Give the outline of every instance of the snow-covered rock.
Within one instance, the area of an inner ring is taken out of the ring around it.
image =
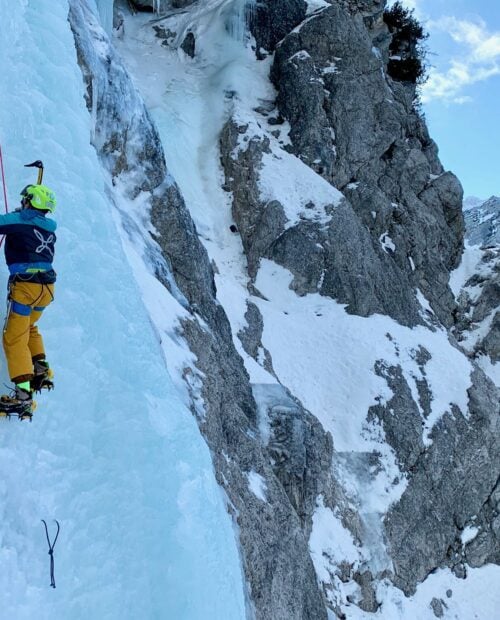
[[[473,205],[469,204],[467,209],[464,214],[466,229],[466,237],[470,245],[481,245],[486,246],[491,245],[500,244],[500,197],[492,196],[488,200],[477,203]]]
[[[313,14],[284,38],[277,47],[271,75],[278,92],[277,103],[280,115],[290,123],[291,150],[314,170],[342,191],[375,241],[387,232],[395,246],[390,262],[412,286],[421,289],[434,311],[445,325],[451,326],[455,302],[447,284],[449,270],[457,267],[460,257],[464,230],[462,210],[462,189],[457,177],[444,171],[437,155],[437,147],[430,137],[425,123],[414,107],[415,88],[414,84],[395,82],[387,75],[384,54],[374,54],[373,27],[381,34],[385,27],[377,21],[384,2],[333,2],[331,6]],[[392,270],[384,269],[389,280]],[[335,72],[327,69],[335,62]],[[376,26],[366,17],[373,16]]]

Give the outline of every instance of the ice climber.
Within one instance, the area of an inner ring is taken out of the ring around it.
[[[21,207],[13,212],[0,216],[0,233],[5,235],[5,257],[10,272],[7,315],[3,332],[3,344],[10,378],[15,385],[10,396],[0,396],[0,411],[4,414],[17,413],[21,418],[25,414],[30,416],[33,408],[32,391],[39,391],[43,388],[52,388],[52,373],[47,362],[43,340],[36,324],[43,311],[54,300],[54,284],[57,276],[52,266],[56,239],[56,222],[45,216],[55,210],[56,200],[53,192],[46,185],[27,185],[21,192]]]

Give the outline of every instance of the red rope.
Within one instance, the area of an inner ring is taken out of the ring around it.
[[[0,146],[0,166],[2,179],[5,208],[5,212],[8,213],[8,204],[6,188],[5,176],[4,172],[3,159],[1,144]],[[4,236],[3,235],[0,241],[0,249],[2,245],[4,240]]]
[[[8,203],[6,189],[5,175],[4,173],[3,158],[1,144],[0,146],[0,164],[2,179],[3,187],[3,191],[5,207],[5,212],[8,213]]]

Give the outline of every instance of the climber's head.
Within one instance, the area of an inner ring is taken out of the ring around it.
[[[21,192],[23,208],[32,208],[40,210],[40,211],[53,213],[55,211],[56,203],[56,199],[54,193],[47,187],[43,185],[27,185]]]

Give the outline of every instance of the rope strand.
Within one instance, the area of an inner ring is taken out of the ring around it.
[[[42,523],[44,524],[47,541],[49,547],[50,563],[50,570],[51,582],[50,586],[53,588],[56,588],[54,573],[54,556],[53,551],[59,535],[60,528],[59,521],[55,520],[57,527],[57,531],[54,539],[52,543],[51,543],[48,532],[48,528],[46,522],[42,519]]]
[[[1,145],[0,143],[0,165],[2,180],[3,188],[3,192],[5,207],[5,212],[7,213],[9,212],[8,205],[6,186],[5,176],[4,172],[3,157]],[[2,245],[5,238],[4,234],[1,238],[0,243],[0,249]]]
[[[8,213],[8,204],[6,188],[5,175],[4,170],[3,159],[2,148],[0,144],[0,166],[2,179],[3,187],[3,192],[5,207],[5,212]]]

